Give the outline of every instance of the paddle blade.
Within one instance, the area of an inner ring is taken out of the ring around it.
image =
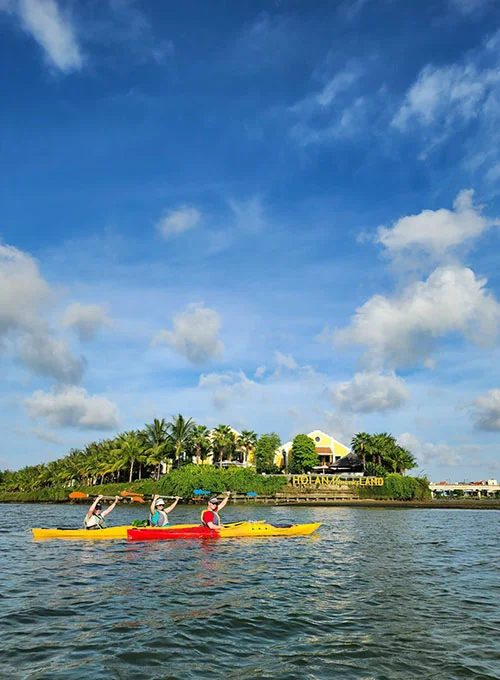
[[[72,499],[83,499],[88,498],[88,494],[78,491],[74,491],[69,494],[69,498]]]
[[[137,492],[124,490],[120,492],[120,496],[124,497],[125,498],[131,497],[136,498],[140,498],[145,494],[141,494]]]

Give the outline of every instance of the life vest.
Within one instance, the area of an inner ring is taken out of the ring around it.
[[[160,527],[165,526],[169,524],[168,516],[165,511],[156,509],[154,514],[150,514],[150,522],[152,526]]]
[[[84,525],[86,529],[105,529],[105,523],[104,518],[100,515],[93,514],[88,520],[86,516],[84,520]]]
[[[201,512],[201,521],[202,525],[209,527],[208,526],[207,522],[204,521],[203,517],[206,512],[212,512],[213,516],[212,523],[216,525],[220,525],[221,523],[220,517],[218,513],[212,510],[208,510],[206,509]]]

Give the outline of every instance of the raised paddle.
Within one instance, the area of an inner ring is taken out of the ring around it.
[[[72,491],[68,496],[69,499],[74,500],[86,500],[84,499],[94,500],[98,498],[98,494],[88,494],[83,492],[77,491]],[[117,496],[112,496],[100,495],[101,500],[110,501],[115,501]],[[142,503],[144,502],[141,498],[134,499],[136,498],[130,498],[130,500],[136,500]]]
[[[136,492],[123,490],[125,491],[121,491],[119,495],[125,498],[129,498],[135,501],[145,503],[147,498],[147,500],[151,500],[155,497],[150,494],[141,494]],[[182,499],[182,497],[172,496],[168,496],[160,495],[159,497],[166,499],[171,499],[173,500],[177,498]]]
[[[67,496],[71,499],[94,499],[98,497],[98,493],[93,495],[78,491],[73,491]],[[116,496],[102,496],[100,497],[104,500],[114,500]]]

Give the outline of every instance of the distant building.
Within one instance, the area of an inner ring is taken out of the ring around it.
[[[314,441],[320,464],[323,466],[331,466],[345,456],[350,453],[350,448],[339,442],[333,437],[319,430],[314,430],[307,435]],[[290,441],[282,445],[276,451],[274,460],[274,464],[282,469],[287,467],[288,463],[289,455],[293,442]]]

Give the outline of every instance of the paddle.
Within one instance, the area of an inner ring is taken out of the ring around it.
[[[141,494],[137,492],[129,491],[123,490],[125,491],[121,491],[119,495],[125,498],[129,498],[134,501],[145,503],[146,499],[151,500],[155,497],[150,494]],[[164,496],[160,496],[165,499],[170,499],[174,500],[174,499],[178,498],[182,500],[182,497],[172,496]]]
[[[98,494],[87,494],[83,492],[77,491],[73,491],[67,496],[71,499],[94,499],[98,497]],[[104,500],[115,500],[115,496],[102,496],[100,497]]]

